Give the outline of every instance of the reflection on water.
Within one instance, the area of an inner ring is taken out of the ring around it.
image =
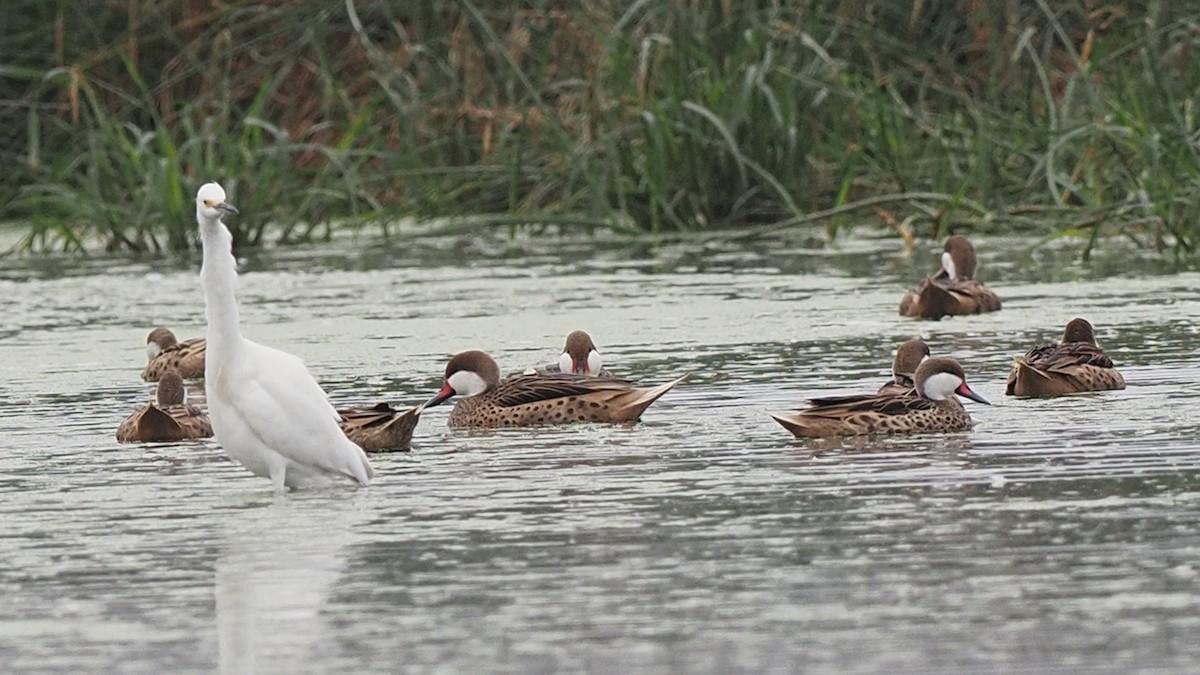
[[[273,252],[246,261],[241,294],[246,335],[302,355],[338,404],[417,403],[437,389],[446,357],[459,349],[486,347],[507,371],[550,360],[569,329],[588,328],[615,370],[648,385],[690,373],[688,380],[651,407],[640,425],[481,432],[448,430],[443,409],[428,411],[409,454],[376,456],[377,482],[368,489],[272,496],[269,485],[231,463],[211,441],[124,447],[111,438],[118,422],[153,393],[138,377],[147,329],[162,322],[186,338],[204,330],[195,261],[5,261],[0,276],[0,535],[0,655],[10,672],[245,672],[428,671],[604,672],[987,671],[1190,670],[1197,658],[1200,464],[1195,355],[1198,275],[1114,252],[1084,267],[1064,248],[981,239],[982,275],[1005,299],[1001,313],[924,324],[898,318],[895,305],[904,289],[936,263],[932,250],[902,257],[891,242],[855,241],[824,251],[787,241],[735,246],[701,242],[664,245],[448,239],[413,246],[347,245]],[[871,390],[886,378],[894,345],[916,333],[963,362],[973,387],[996,405],[967,405],[979,424],[973,433],[801,443],[765,415],[794,408],[811,395]],[[1016,401],[1002,395],[1012,357],[1053,336],[1076,314],[1090,319],[1130,384],[1125,391],[1047,401]]]
[[[278,498],[269,506],[236,513],[227,519],[228,531],[222,538],[214,572],[214,591],[220,673],[302,672],[321,662],[331,631],[323,607],[343,575],[353,522],[362,518],[354,507],[355,496],[346,502],[341,494],[298,495],[295,499]]]

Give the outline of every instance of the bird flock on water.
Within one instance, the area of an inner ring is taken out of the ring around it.
[[[364,407],[336,409],[301,359],[289,353],[251,341],[242,335],[236,293],[238,279],[231,234],[221,217],[239,214],[217,182],[201,186],[196,197],[196,217],[204,254],[200,275],[207,327],[205,337],[179,341],[170,330],[158,326],[147,337],[144,380],[157,383],[156,399],[122,421],[116,435],[121,442],[174,441],[212,436],[228,455],[254,474],[270,479],[276,492],[342,483],[367,486],[374,475],[366,452],[408,450],[422,411],[457,397],[447,423],[456,427],[532,427],[573,423],[625,423],[637,421],[647,408],[687,376],[653,387],[640,387],[607,371],[592,338],[584,330],[569,333],[558,361],[504,376],[494,358],[477,349],[454,355],[446,365],[442,387],[425,403],[401,411],[384,402]],[[968,431],[974,423],[957,396],[989,404],[968,385],[964,369],[954,358],[933,355],[925,341],[915,337],[897,347],[890,380],[872,393],[814,398],[800,411],[770,415],[781,427],[801,438]],[[1068,322],[1061,341],[1037,345],[1015,361],[1006,386],[1006,396],[1047,397],[1125,388],[1124,379],[1096,342],[1093,326],[1081,317]],[[999,311],[1000,298],[976,278],[977,258],[971,242],[960,234],[946,239],[938,270],[902,296],[898,312],[905,317],[936,320],[949,316]],[[202,379],[207,410],[188,401],[184,381]]]

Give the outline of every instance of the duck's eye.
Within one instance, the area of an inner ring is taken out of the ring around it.
[[[207,199],[203,201],[203,204],[207,207],[212,207],[212,201]]]

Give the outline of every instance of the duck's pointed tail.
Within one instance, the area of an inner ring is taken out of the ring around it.
[[[770,414],[773,419],[782,426],[797,437],[806,437],[810,435],[807,431],[807,426],[800,422],[797,416]]]
[[[650,405],[678,384],[687,378],[686,374],[681,377],[657,387],[649,388],[636,388],[620,393],[612,399],[612,406],[616,413],[614,421],[623,422],[637,420]]]
[[[182,440],[188,437],[178,421],[166,411],[154,405],[149,405],[141,411],[128,427],[122,425],[125,429],[124,439],[119,432],[118,440],[161,442]]]

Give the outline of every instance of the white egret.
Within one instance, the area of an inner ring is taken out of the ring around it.
[[[339,417],[324,392],[298,357],[245,339],[241,334],[235,292],[237,281],[236,265],[231,249],[232,235],[220,219],[223,213],[237,213],[219,183],[207,183],[199,189],[196,200],[196,212],[203,248],[201,283],[205,298],[207,326],[205,381],[208,407],[215,438],[229,456],[257,475],[271,478],[276,492],[291,488],[321,486],[347,477],[364,486],[374,475],[364,452],[343,434],[338,425]]]

